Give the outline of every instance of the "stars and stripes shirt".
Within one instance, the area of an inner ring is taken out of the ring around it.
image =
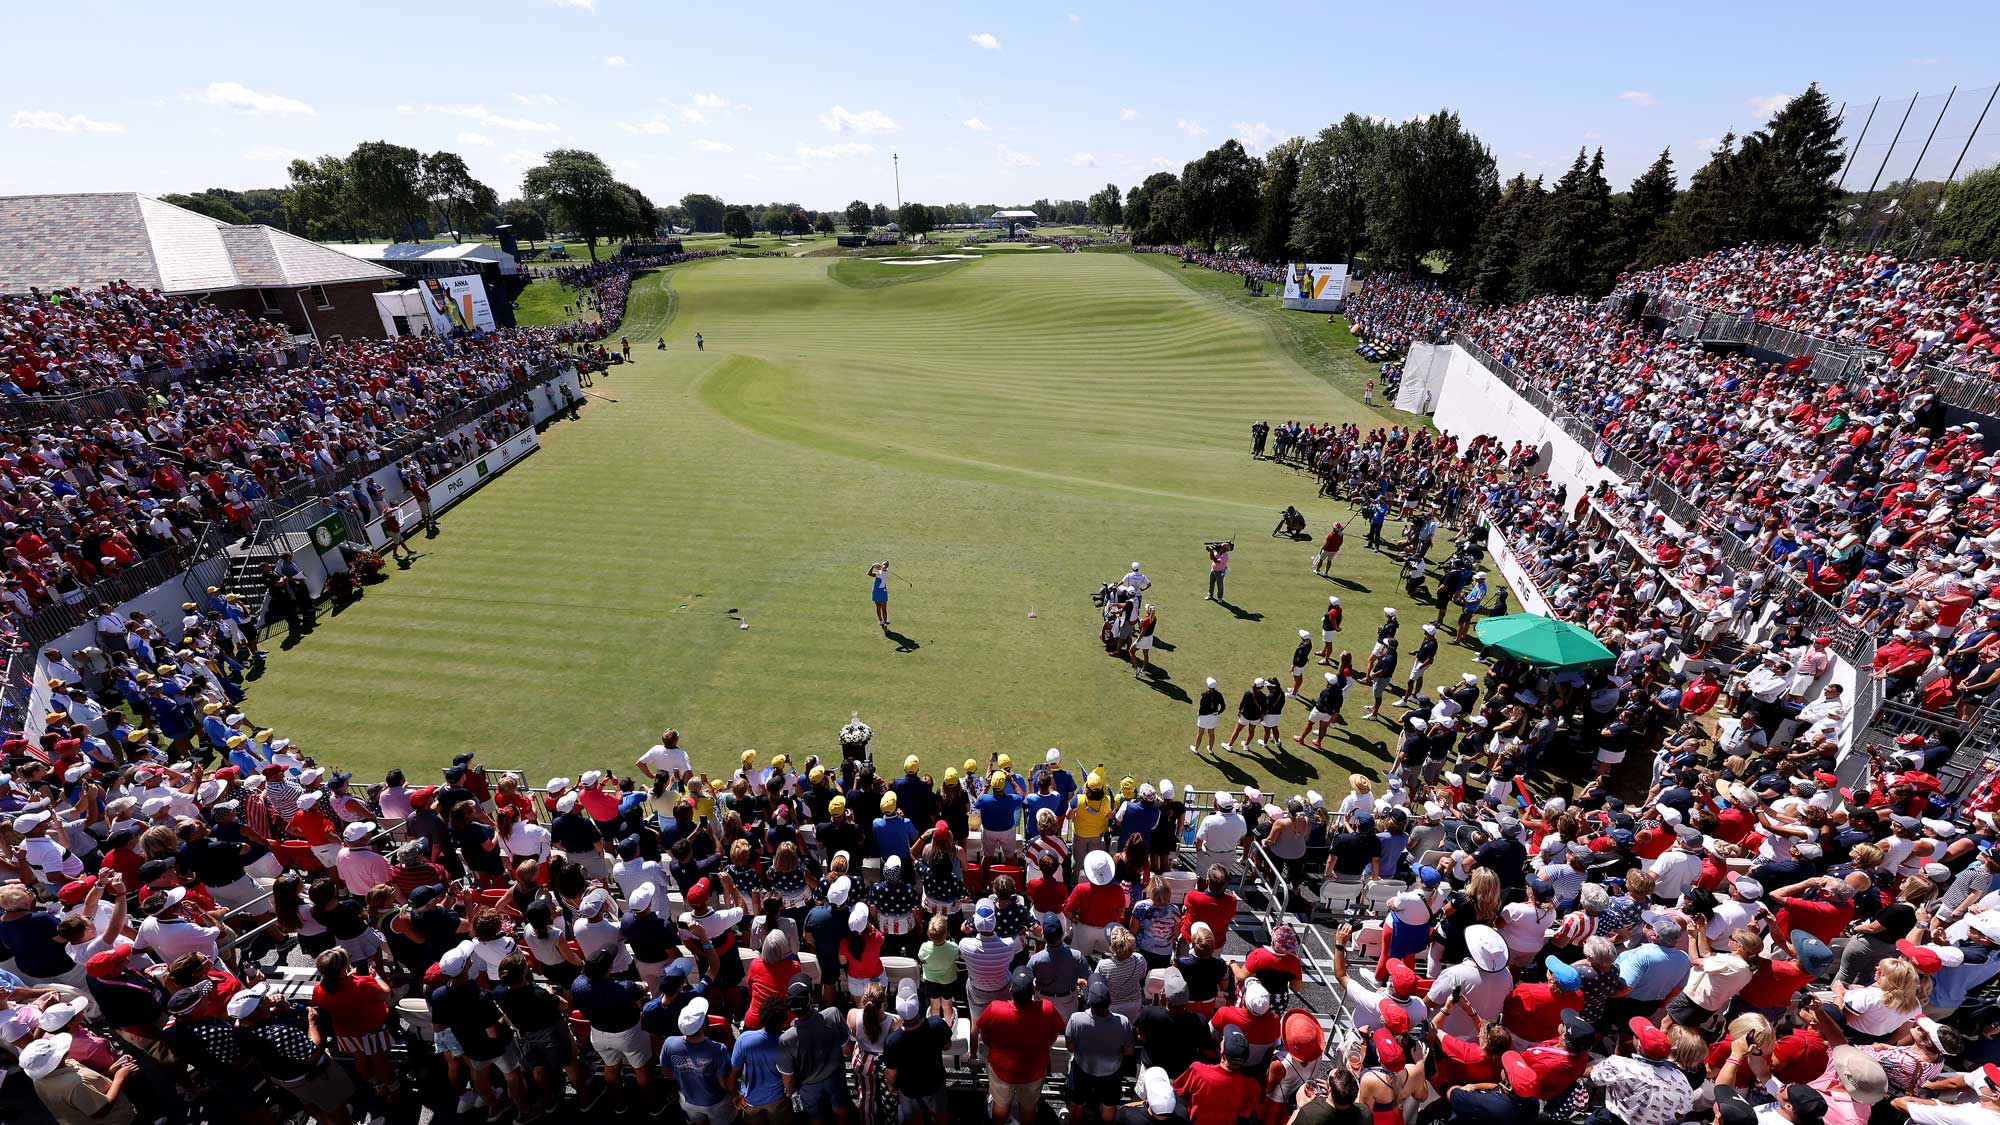
[[[1026,843],[1025,852],[1027,865],[1033,870],[1040,870],[1042,865],[1041,861],[1046,858],[1053,858],[1057,870],[1063,870],[1069,855],[1069,846],[1059,835],[1038,835]]]
[[[265,786],[264,793],[265,802],[280,823],[289,823],[297,811],[298,798],[302,790],[297,784],[287,779],[281,779],[269,783]]]
[[[1581,910],[1573,910],[1562,917],[1555,928],[1552,940],[1555,944],[1574,949],[1580,948],[1588,939],[1595,935],[1597,926],[1595,918]]]

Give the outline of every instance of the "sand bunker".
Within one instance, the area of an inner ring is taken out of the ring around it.
[[[942,264],[951,261],[976,259],[979,255],[965,255],[961,254],[922,258],[887,258],[869,259],[883,264],[915,266],[920,265]]]

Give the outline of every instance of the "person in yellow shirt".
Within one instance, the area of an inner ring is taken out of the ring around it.
[[[1093,771],[1088,776],[1083,790],[1076,795],[1069,819],[1073,829],[1072,842],[1072,855],[1084,854],[1105,844],[1109,835],[1111,818],[1115,805],[1101,772]]]

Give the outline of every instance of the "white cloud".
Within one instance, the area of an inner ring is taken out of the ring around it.
[[[718,93],[710,92],[697,92],[692,95],[692,99],[695,105],[701,109],[718,110],[731,108],[732,103]]]
[[[308,105],[293,98],[254,91],[236,82],[210,82],[202,98],[210,105],[245,113],[263,113],[312,115],[316,112]]]
[[[976,33],[968,36],[968,40],[974,44],[984,49],[997,51],[1001,49],[1000,42],[992,33]]]
[[[1762,116],[1768,117],[1776,113],[1792,100],[1794,95],[1787,93],[1778,93],[1765,96],[1749,98],[1747,104],[1752,110]]]
[[[121,133],[126,130],[122,124],[97,121],[81,114],[65,115],[57,111],[40,111],[16,110],[8,121],[11,128],[40,130],[70,133],[82,132],[101,133]]]
[[[516,92],[511,95],[514,101],[521,105],[530,106],[542,105],[547,106],[558,104],[558,99],[552,95],[544,94],[525,94]]]
[[[979,118],[975,116],[964,120],[962,124],[966,129],[974,131],[988,131],[990,127]]]
[[[856,113],[836,104],[826,113],[819,116],[819,120],[829,131],[837,132],[877,133],[897,130],[900,126],[880,110],[872,109]]]
[[[1939,63],[1940,59],[1936,57],[1922,57],[1909,60],[1912,66],[1933,66]]]
[[[1268,147],[1276,135],[1276,131],[1266,123],[1237,122],[1231,126],[1234,136],[1248,148],[1261,150]]]
[[[493,113],[483,105],[459,106],[432,106],[424,107],[429,112],[468,118],[487,128],[534,132],[556,132],[561,127],[554,123],[505,116]]]
[[[1207,134],[1208,130],[1197,122],[1187,119],[1176,120],[1176,127],[1191,137],[1197,137]]]
[[[595,0],[549,0],[554,6],[595,12]]]
[[[492,146],[495,142],[489,137],[480,133],[468,131],[462,131],[457,134],[457,144],[471,146]]]
[[[608,68],[623,68],[629,66],[629,61],[624,57],[620,55],[614,55],[604,58],[604,65]]]
[[[1720,147],[1721,141],[1719,137],[1710,136],[1696,139],[1693,143],[1697,151],[1704,154],[1711,153]]]
[[[399,114],[410,114],[416,112],[416,107],[408,104],[400,104],[395,107],[395,111]]]
[[[694,148],[701,151],[713,153],[734,153],[733,146],[706,138],[697,138],[691,143]]]
[[[1092,154],[1087,152],[1078,152],[1070,155],[1069,162],[1072,166],[1082,168],[1097,166],[1098,162],[1096,157]]]
[[[1013,150],[1004,145],[1000,145],[999,150],[1003,164],[1009,167],[1032,167],[1040,165],[1038,159],[1031,155]]]
[[[1162,169],[1173,169],[1181,167],[1181,165],[1167,158],[1159,156],[1153,156],[1148,162],[1151,167]]]
[[[647,121],[635,123],[627,122],[619,122],[619,128],[628,133],[644,135],[660,135],[672,132],[672,126],[663,115],[658,115]]]
[[[856,157],[875,153],[874,146],[860,142],[843,142],[819,146],[799,146],[794,150],[798,159],[804,161],[820,161]]]
[[[1079,14],[1073,12],[1067,14],[1068,21],[1072,23],[1076,23],[1080,22],[1082,18]]]
[[[242,153],[242,160],[253,162],[288,162],[294,159],[311,159],[311,155],[301,151],[280,146],[266,145],[249,148]]]
[[[1124,108],[1120,110],[1119,117],[1121,121],[1130,121],[1137,120],[1141,115],[1136,109],[1130,108]]]
[[[1649,92],[1640,90],[1625,90],[1618,94],[1618,99],[1641,107],[1651,107],[1657,105],[1657,98]]]
[[[542,154],[529,149],[516,149],[508,152],[501,157],[502,162],[508,164],[529,164],[537,162],[542,158]]]
[[[698,110],[693,108],[682,108],[681,113],[682,117],[688,122],[694,124],[702,124],[706,122],[706,116]]]

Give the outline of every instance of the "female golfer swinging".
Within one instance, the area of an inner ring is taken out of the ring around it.
[[[867,572],[872,581],[871,597],[878,623],[885,632],[891,626],[887,614],[889,594],[887,585],[889,564],[886,560],[870,566]]]

